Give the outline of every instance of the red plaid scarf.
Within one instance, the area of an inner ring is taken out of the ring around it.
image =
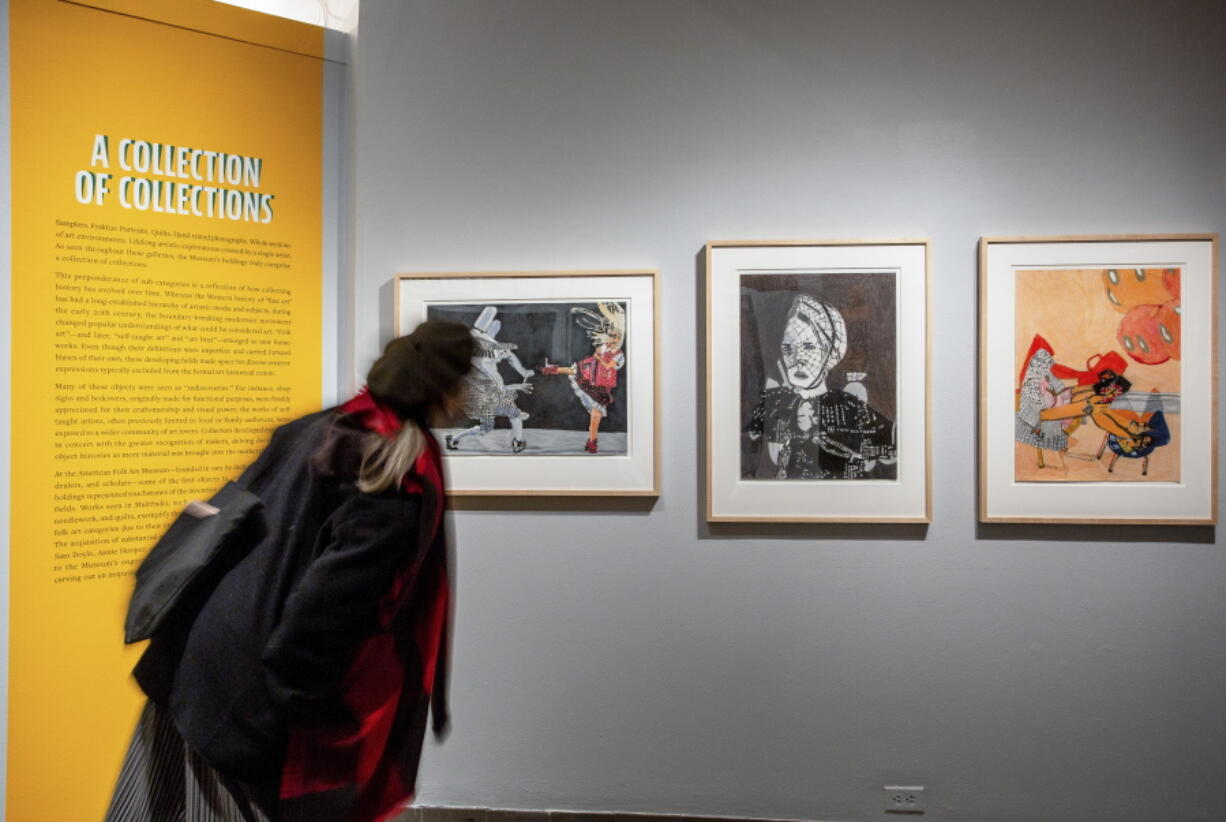
[[[425,702],[432,701],[436,734],[446,723],[445,684],[449,597],[449,580],[441,531],[444,495],[441,453],[435,438],[426,430],[426,445],[402,483],[405,493],[422,495],[420,545],[432,547],[420,553],[423,559],[403,567],[379,602],[379,630],[359,644],[343,685],[343,700],[358,722],[344,727],[304,728],[291,730],[280,790],[281,804],[287,818],[303,819],[385,820],[395,815],[413,795]],[[378,402],[365,390],[338,409],[367,429],[389,438],[396,436],[403,424],[393,411]],[[404,608],[411,608],[413,633],[421,678],[410,677],[411,668],[398,650],[393,625]]]

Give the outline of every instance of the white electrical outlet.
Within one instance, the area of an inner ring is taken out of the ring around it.
[[[926,811],[924,786],[884,786],[883,789],[886,800],[885,812],[893,814],[910,814],[921,815]]]

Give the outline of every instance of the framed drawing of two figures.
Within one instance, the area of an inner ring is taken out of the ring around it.
[[[706,247],[706,509],[710,522],[928,522],[930,518],[930,446],[928,290],[929,246],[925,240],[856,241],[712,242]]]
[[[980,244],[980,520],[987,522],[1029,522],[1211,524],[1216,521],[1216,305],[1217,237],[1213,235],[984,238]]]
[[[395,333],[400,336],[426,320],[448,320],[468,326],[476,344],[472,368],[461,388],[450,427],[435,428],[446,458],[450,494],[461,496],[658,496],[657,371],[658,351],[657,272],[646,270],[609,271],[480,272],[400,274],[395,281]]]

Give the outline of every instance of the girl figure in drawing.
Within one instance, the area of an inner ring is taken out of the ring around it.
[[[617,386],[618,372],[625,364],[625,354],[622,349],[625,338],[625,308],[614,302],[599,302],[597,312],[574,306],[571,311],[594,345],[593,354],[568,367],[547,364],[540,370],[542,375],[563,374],[568,375],[574,392],[589,414],[588,438],[584,451],[597,454],[597,436],[601,421],[607,414],[608,406],[613,402],[612,391]]]

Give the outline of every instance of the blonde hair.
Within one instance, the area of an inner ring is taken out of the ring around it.
[[[367,433],[362,449],[363,454],[357,482],[358,489],[365,493],[378,493],[400,484],[425,448],[425,435],[419,426],[410,420],[405,420],[396,436],[390,438],[374,433]]]
[[[624,340],[626,320],[625,310],[620,304],[613,302],[598,302],[599,313],[580,307],[571,307],[571,313],[576,315],[577,322],[585,331],[594,344],[609,344],[613,339]]]

